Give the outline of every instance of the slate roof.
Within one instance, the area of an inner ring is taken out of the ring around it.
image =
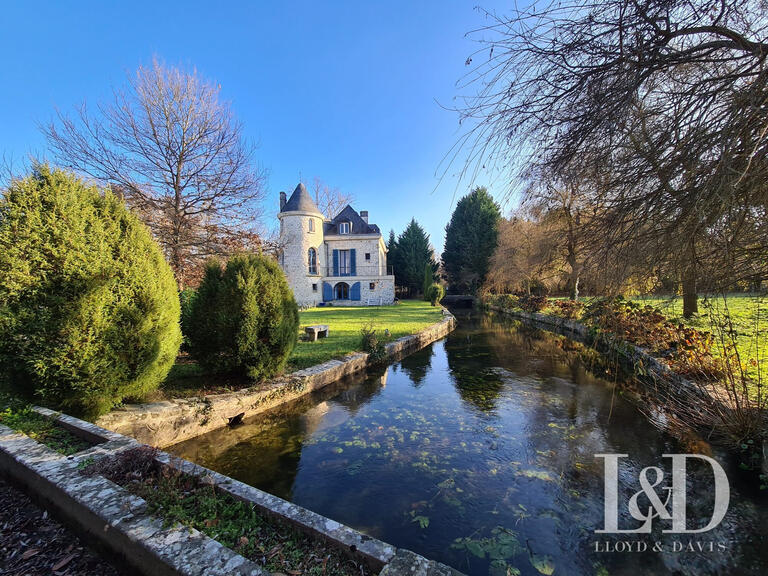
[[[302,182],[296,188],[280,212],[300,211],[307,212],[314,212],[320,214],[320,211]]]
[[[378,226],[374,224],[367,224],[351,206],[347,205],[344,209],[339,212],[331,221],[324,223],[324,235],[331,235],[338,234],[338,224],[341,222],[351,222],[351,229],[350,234],[380,234],[380,230]]]

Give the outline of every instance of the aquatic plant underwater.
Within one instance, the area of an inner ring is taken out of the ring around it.
[[[671,537],[655,529],[648,539],[670,542],[670,550],[660,553],[608,553],[596,551],[595,543],[619,538],[594,533],[603,523],[603,463],[593,455],[601,453],[631,454],[622,465],[622,478],[635,478],[645,465],[663,466],[661,455],[690,449],[652,426],[601,363],[592,363],[590,352],[562,337],[482,316],[463,322],[451,336],[372,374],[233,430],[218,431],[175,446],[171,451],[397,545],[451,565],[471,575],[608,574],[633,568],[637,573],[711,574],[735,567],[743,574],[757,573],[768,556],[759,546],[768,540],[768,520],[757,511],[766,504],[766,496],[739,481],[738,471],[731,472],[731,507],[723,523],[705,538],[728,543],[728,550],[714,554],[671,552]],[[706,517],[711,506],[707,470],[692,468],[690,508]],[[701,439],[696,448],[726,459]],[[621,486],[631,496],[631,485]]]

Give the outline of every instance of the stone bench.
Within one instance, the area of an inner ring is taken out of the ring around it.
[[[329,333],[329,325],[314,325],[305,327],[305,332],[309,337],[310,341],[315,341],[319,338],[323,338],[328,337]]]

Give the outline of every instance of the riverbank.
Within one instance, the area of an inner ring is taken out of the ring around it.
[[[227,393],[125,406],[100,417],[96,423],[101,427],[135,438],[143,443],[159,447],[168,446],[228,425],[233,418],[243,419],[251,417],[303,396],[365,369],[372,363],[367,353],[356,352],[339,359],[332,360],[294,372],[288,375],[257,386]],[[387,344],[385,361],[392,360],[420,349],[450,333],[456,326],[456,319],[447,309],[441,308],[440,312],[442,319],[417,333],[401,337]]]
[[[656,357],[647,350],[612,333],[597,330],[578,321],[560,316],[519,310],[485,303],[487,309],[584,342],[608,357],[614,359],[643,386],[639,391],[642,401],[651,420],[662,427],[704,432],[711,438],[719,438],[721,442],[739,457],[743,468],[762,472],[764,476],[768,475],[768,439],[765,434],[768,417],[762,396],[750,404],[752,390],[741,390],[741,395],[721,386],[717,381],[699,381],[687,378],[671,368],[664,360]]]

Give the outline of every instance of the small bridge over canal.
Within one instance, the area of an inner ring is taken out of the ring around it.
[[[473,308],[476,303],[476,298],[471,295],[447,295],[441,300],[441,304],[450,308]]]

